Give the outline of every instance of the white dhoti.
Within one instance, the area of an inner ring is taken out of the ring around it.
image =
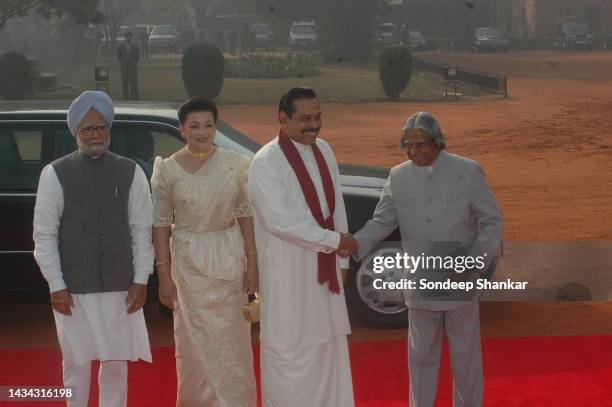
[[[58,337],[63,359],[64,385],[73,387],[76,394],[75,401],[69,402],[69,406],[87,406],[91,367],[91,360],[101,360],[101,367],[98,377],[100,388],[100,406],[125,406],[127,399],[127,365],[125,361],[141,359],[152,363],[149,341],[142,309],[132,314],[128,314],[125,300],[128,292],[110,292],[108,293],[72,294],[74,305],[71,316],[60,314],[54,310],[54,314]]]
[[[346,335],[337,335],[334,341],[293,350],[283,350],[271,348],[264,343],[261,344],[262,401],[264,407],[350,407],[354,406],[353,390],[348,350],[347,339]]]

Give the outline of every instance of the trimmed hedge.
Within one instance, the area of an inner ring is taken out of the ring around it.
[[[189,96],[205,96],[212,99],[219,95],[223,86],[224,69],[225,63],[222,51],[218,48],[210,44],[203,43],[199,43],[187,47],[183,52],[182,61],[182,77],[185,89]]]
[[[0,94],[4,100],[23,100],[28,96],[33,94],[34,88],[34,77],[35,73],[31,63],[24,55],[17,52],[9,52],[0,57]]]
[[[403,45],[390,45],[383,48],[380,54],[379,61],[379,77],[385,94],[391,99],[396,100],[405,89],[411,78],[412,72],[412,57],[409,48]]]

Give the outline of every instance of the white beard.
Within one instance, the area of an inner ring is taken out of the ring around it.
[[[90,146],[83,143],[77,138],[77,142],[79,150],[82,154],[89,156],[93,158],[97,158],[108,151],[110,144],[110,136],[104,143],[102,146],[98,145],[94,145]]]

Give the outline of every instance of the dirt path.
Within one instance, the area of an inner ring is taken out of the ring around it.
[[[511,99],[499,101],[458,102],[441,104],[324,104],[324,130],[322,136],[331,143],[340,161],[390,167],[405,160],[398,146],[399,131],[407,117],[414,112],[426,110],[437,116],[447,134],[449,150],[477,160],[482,164],[499,200],[506,218],[505,240],[553,240],[612,239],[612,129],[612,53],[584,53],[527,52],[489,55],[459,53],[436,53],[435,58],[468,67],[479,67],[494,72],[507,72]],[[275,106],[222,106],[221,114],[229,123],[263,143],[271,139],[277,130]]]

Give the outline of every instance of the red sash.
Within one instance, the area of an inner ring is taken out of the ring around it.
[[[296,147],[281,128],[278,139],[278,143],[288,161],[297,177],[307,204],[313,216],[319,225],[323,228],[334,231],[334,222],[333,217],[335,209],[335,194],[333,182],[328,167],[322,154],[316,143],[312,145],[312,148],[322,181],[324,191],[330,214],[328,218],[324,219],[318,196],[313,182]],[[321,285],[329,281],[329,290],[334,293],[339,293],[340,289],[336,269],[336,255],[333,253],[329,253],[318,252],[318,281]]]

